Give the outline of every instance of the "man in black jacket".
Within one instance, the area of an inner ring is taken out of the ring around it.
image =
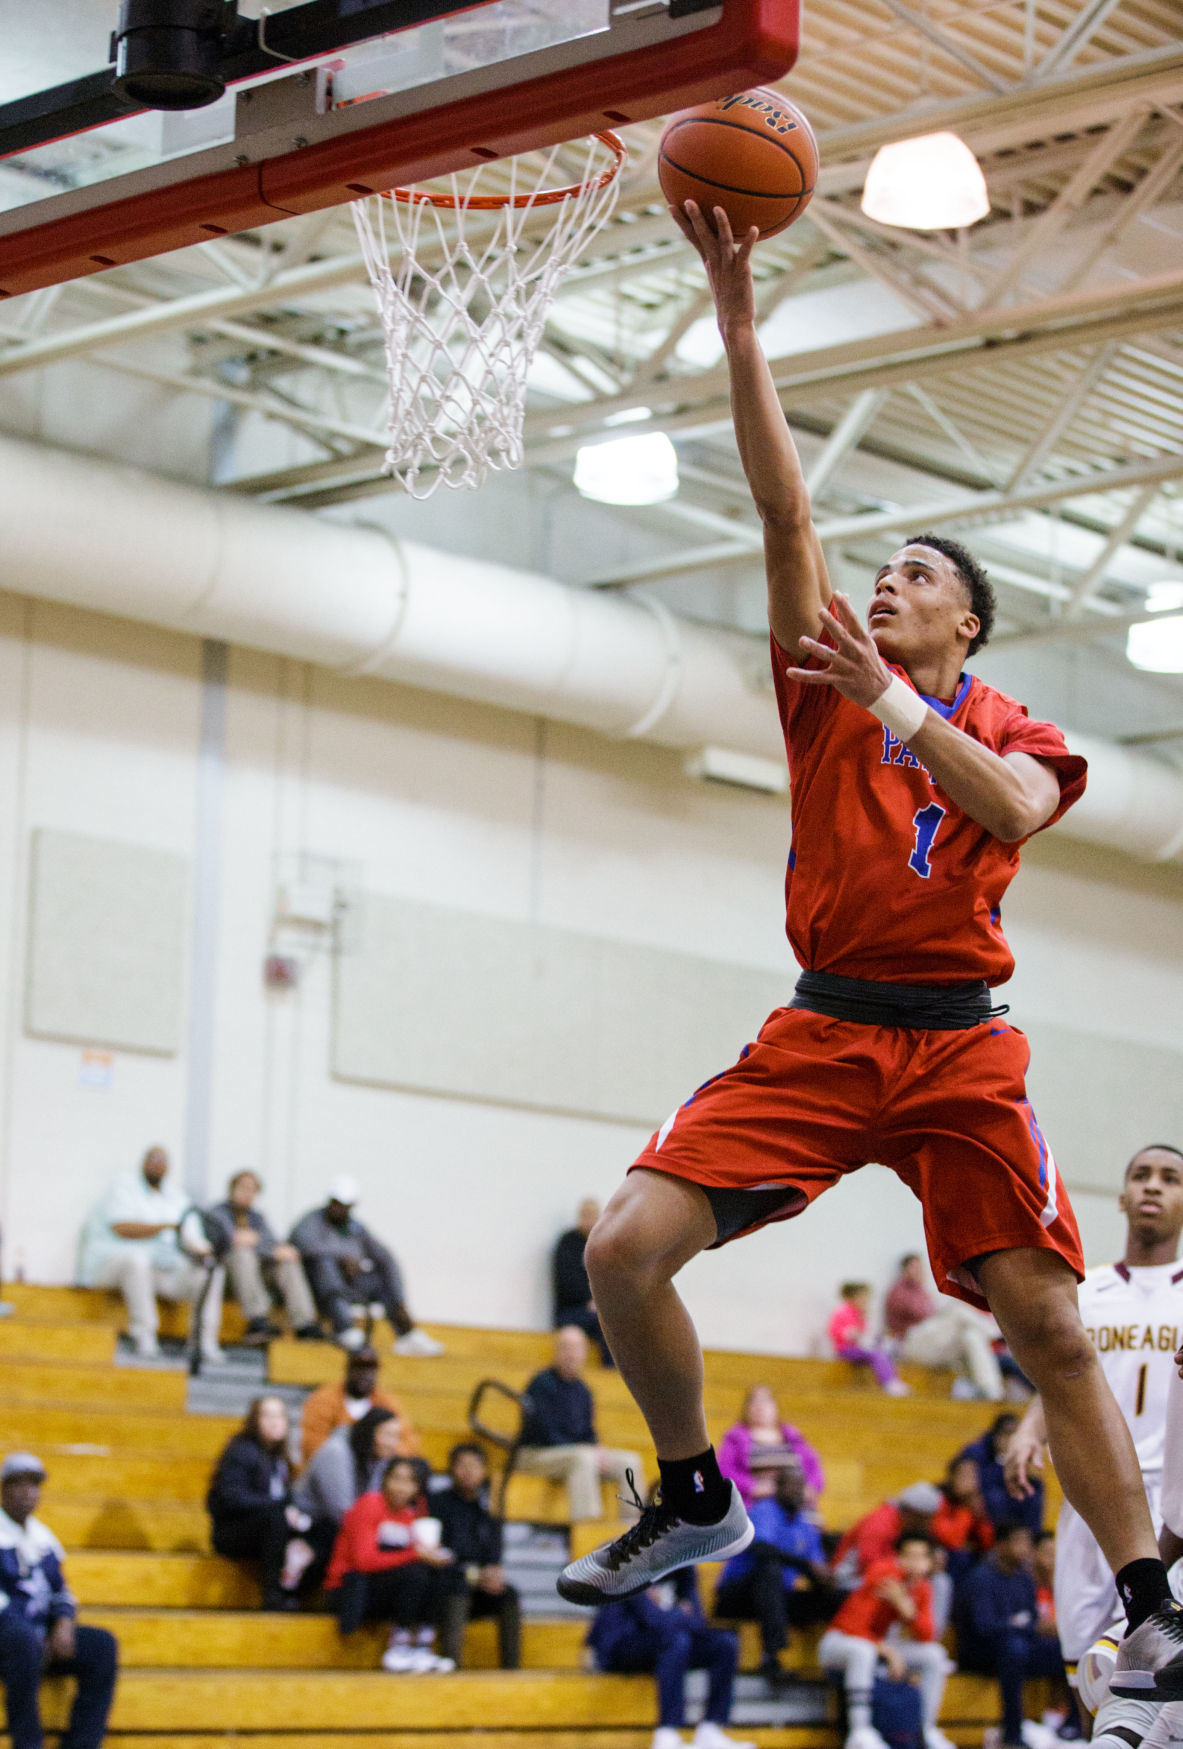
[[[255,1205],[263,1187],[260,1177],[250,1168],[240,1169],[229,1181],[227,1198],[208,1210],[205,1217],[207,1231],[219,1260],[225,1265],[228,1283],[247,1320],[245,1340],[262,1344],[283,1333],[271,1320],[272,1288],[277,1290],[285,1305],[293,1331],[301,1339],[318,1339],[322,1334],[312,1296],[296,1246],[279,1242],[261,1211]]]
[[[588,1197],[580,1204],[575,1227],[562,1233],[556,1243],[552,1257],[553,1323],[556,1329],[569,1325],[577,1326],[598,1345],[604,1366],[612,1367],[614,1363],[596,1312],[584,1259],[587,1240],[601,1213],[600,1203]]]
[[[601,1479],[613,1480],[622,1498],[622,1516],[636,1517],[641,1507],[632,1505],[627,1473],[632,1472],[639,1490],[644,1482],[640,1458],[635,1452],[604,1447],[596,1439],[593,1397],[582,1377],[588,1354],[587,1338],[579,1328],[567,1325],[555,1334],[553,1365],[537,1373],[526,1388],[527,1405],[516,1466],[522,1474],[538,1475],[567,1484],[571,1523],[602,1517]]]
[[[449,1599],[443,1630],[443,1653],[460,1665],[466,1621],[496,1616],[501,1668],[515,1669],[520,1667],[521,1611],[518,1591],[507,1583],[502,1565],[502,1528],[487,1507],[488,1465],[481,1446],[465,1442],[454,1447],[449,1456],[450,1488],[430,1494],[430,1509],[442,1524],[441,1543],[453,1553],[457,1567],[463,1569],[468,1583],[463,1591]]]

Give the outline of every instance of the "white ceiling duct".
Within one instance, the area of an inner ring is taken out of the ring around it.
[[[659,604],[569,588],[537,575],[450,554],[221,492],[203,491],[109,463],[0,436],[0,528],[3,532],[3,586],[17,593],[65,602],[321,664],[344,673],[366,674],[687,751],[709,746],[767,758],[783,758],[779,724],[750,640],[677,619]],[[1147,756],[1073,736],[1093,768],[1088,791],[1059,830],[1146,860],[1183,860],[1183,774]]]

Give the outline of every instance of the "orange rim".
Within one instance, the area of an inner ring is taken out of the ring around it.
[[[534,193],[515,196],[492,195],[467,198],[450,194],[434,194],[413,188],[398,188],[382,193],[381,198],[397,200],[409,204],[426,204],[445,209],[495,210],[510,207],[517,209],[555,204],[574,198],[583,193],[597,191],[605,187],[619,175],[627,156],[627,151],[623,141],[612,130],[597,131],[592,137],[609,149],[614,160],[597,178],[559,188],[538,190]]]

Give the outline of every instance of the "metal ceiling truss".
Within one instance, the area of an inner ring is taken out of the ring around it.
[[[758,313],[765,322],[803,292],[873,283],[903,302],[917,324],[771,359],[782,406],[822,438],[808,471],[824,542],[875,540],[929,521],[964,527],[1043,510],[1065,513],[1100,536],[1091,565],[1058,584],[1032,570],[1023,586],[1058,612],[1038,636],[1087,636],[1125,611],[1112,572],[1130,542],[1157,548],[1164,485],[1183,477],[1183,274],[1148,237],[1147,220],[1175,229],[1183,163],[1183,58],[1174,0],[991,0],[816,0],[789,89],[818,125],[824,169],[807,219],[756,252]],[[10,302],[0,325],[0,378],[91,357],[107,368],[290,426],[322,452],[299,465],[222,483],[230,489],[313,508],[384,492],[383,347],[347,211],[336,209]],[[533,397],[526,422],[527,466],[565,470],[579,443],[610,434],[622,414],[629,433],[659,426],[683,445],[683,496],[646,516],[648,526],[687,531],[683,548],[613,570],[594,581],[615,589],[699,569],[758,563],[761,531],[722,512],[748,500],[733,463],[727,370],[688,346],[714,313],[695,257],[671,226],[654,179],[656,126],[632,130],[634,153],[617,216],[562,287],[544,349],[570,383],[570,399]],[[888,139],[945,128],[958,130],[983,160],[995,211],[961,240],[890,229],[863,215],[857,202],[871,154]],[[861,485],[860,468],[876,455],[913,469],[917,502],[887,508]],[[146,345],[172,335],[188,339],[187,368],[175,369],[177,350]],[[717,470],[709,464],[716,439],[729,447]]]

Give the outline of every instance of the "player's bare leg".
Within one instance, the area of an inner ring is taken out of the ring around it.
[[[703,1356],[695,1327],[672,1282],[679,1269],[716,1239],[716,1223],[707,1196],[699,1187],[666,1174],[635,1169],[609,1203],[588,1241],[585,1258],[597,1312],[618,1368],[643,1413],[657,1448],[663,1495],[623,1537],[570,1564],[558,1582],[560,1593],[571,1601],[593,1603],[634,1594],[679,1567],[741,1551],[752,1540],[753,1530],[737,1491],[720,1476],[707,1430],[703,1405]]]
[[[695,1327],[672,1282],[679,1269],[716,1239],[716,1222],[705,1192],[693,1183],[640,1168],[632,1172],[611,1199],[588,1240],[585,1258],[597,1311],[618,1368],[646,1420],[660,1459],[687,1459],[701,1453],[709,1442],[703,1405],[703,1355]]]
[[[1121,1644],[1112,1690],[1117,1695],[1163,1700],[1183,1698],[1183,1611],[1173,1600],[1161,1560],[1132,1440],[1079,1317],[1075,1276],[1056,1252],[1030,1248],[992,1253],[977,1263],[977,1278],[1016,1360],[1041,1394],[1046,1419],[1048,1442],[1064,1494],[1092,1531],[1114,1573],[1129,1621],[1129,1631]]]
[[[1157,1547],[1142,1478],[1129,1432],[1079,1317],[1076,1278],[1065,1260],[1051,1250],[1024,1249],[996,1252],[977,1265],[978,1279],[1015,1359],[1042,1396],[1047,1420],[1048,1442],[1065,1496],[1091,1529],[1114,1573],[1138,1558],[1157,1559]]]

